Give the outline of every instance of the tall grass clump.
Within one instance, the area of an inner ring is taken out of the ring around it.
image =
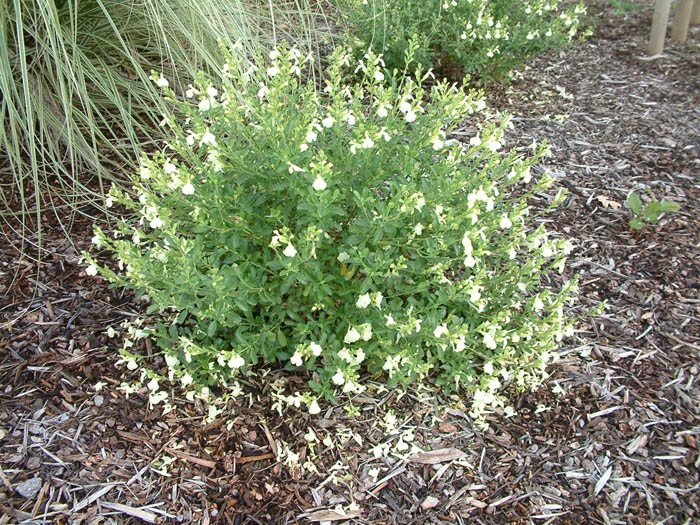
[[[113,0],[7,0],[0,12],[0,160],[9,168],[3,182],[1,217],[23,239],[27,230],[40,230],[41,214],[51,205],[59,220],[88,202],[97,205],[104,183],[131,171],[143,147],[162,138],[161,120],[170,111],[149,79],[152,69],[168,78],[175,89],[182,90],[199,70],[216,71],[222,62],[221,43],[236,50],[244,59],[277,39],[290,39],[307,49],[314,39],[313,24],[318,8],[305,1],[290,4],[274,3],[258,5],[235,0],[141,0],[137,2]]]

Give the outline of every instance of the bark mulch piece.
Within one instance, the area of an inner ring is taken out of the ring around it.
[[[369,391],[312,419],[303,410],[287,409],[282,417],[273,407],[278,388],[303,390],[305,378],[264,371],[249,379],[248,394],[214,412],[171,391],[172,412],[149,409],[147,388],[126,393],[121,383],[133,383],[135,375],[116,364],[118,341],[105,336],[106,328],[137,317],[145,308],[130,296],[85,275],[78,258],[92,236],[90,223],[76,221],[72,246],[48,223],[43,241],[50,251],[39,272],[9,244],[1,248],[0,363],[0,523],[266,523],[349,522],[375,524],[500,523],[692,523],[700,520],[700,384],[700,181],[700,30],[692,27],[688,44],[669,44],[664,55],[648,60],[644,52],[652,9],[646,6],[625,16],[613,16],[608,2],[589,0],[589,11],[599,17],[592,37],[568,50],[536,58],[512,85],[489,91],[490,107],[513,114],[515,129],[507,134],[508,146],[525,152],[533,140],[547,139],[553,153],[544,166],[570,194],[563,205],[546,217],[549,227],[577,243],[565,277],[580,272],[580,298],[572,314],[582,316],[577,337],[567,342],[547,384],[535,392],[512,394],[517,415],[493,414],[488,431],[475,426],[469,416],[469,399],[441,396],[429,385],[418,385],[405,395],[372,383]],[[639,232],[631,231],[625,199],[631,190],[645,192],[680,203],[682,210]],[[603,300],[608,307],[593,319],[583,314]],[[474,131],[465,127],[460,140]]]

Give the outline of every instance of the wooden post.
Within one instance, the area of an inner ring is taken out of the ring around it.
[[[650,38],[648,48],[647,50],[649,55],[656,55],[663,52],[666,29],[668,21],[671,4],[671,0],[655,0],[655,7],[653,15]]]
[[[691,17],[691,24],[694,25],[700,24],[700,0],[695,0],[694,6]]]
[[[672,28],[672,39],[677,42],[684,43],[687,39],[689,24],[694,2],[693,0],[681,0],[674,16],[674,20]]]

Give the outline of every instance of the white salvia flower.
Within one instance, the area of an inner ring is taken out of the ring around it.
[[[542,253],[543,257],[548,258],[552,256],[553,255],[553,251],[550,245],[548,244],[544,244],[542,249]]]
[[[98,272],[97,271],[97,267],[93,264],[91,264],[86,268],[85,273],[89,276],[96,276]]]
[[[448,330],[446,326],[444,324],[436,327],[434,331],[434,337],[439,338],[446,334],[447,334]]]
[[[191,86],[189,86],[185,93],[186,97],[189,98],[193,98],[195,93],[195,91],[193,87]]]
[[[509,229],[512,225],[512,223],[508,216],[504,215],[501,219],[499,223],[499,226],[503,229]]]
[[[383,295],[380,290],[374,294],[373,301],[373,305],[380,309],[381,309],[381,304],[383,299]]]
[[[257,93],[258,98],[262,101],[267,95],[269,92],[269,90],[264,84],[260,83],[260,88]]]
[[[217,89],[211,86],[207,88],[207,94],[212,98],[217,96],[218,94],[218,93]]]
[[[108,209],[109,208],[113,206],[113,201],[112,197],[107,197],[105,200],[105,205]]]
[[[280,243],[281,237],[279,234],[278,230],[274,230],[273,233],[270,244],[271,247],[274,248],[278,247]]]
[[[483,369],[486,374],[492,375],[494,370],[493,367],[493,365],[491,361],[489,361],[485,363]]]
[[[307,143],[313,142],[316,141],[317,137],[317,135],[313,130],[309,130],[306,134],[305,139]]]
[[[465,253],[467,256],[472,254],[473,250],[473,248],[470,236],[469,237],[469,232],[465,232],[462,242]]]
[[[343,347],[337,354],[340,359],[349,363],[352,361],[352,357],[350,353],[347,348]]]
[[[209,99],[204,99],[200,101],[198,105],[198,109],[203,112],[207,111],[211,108],[211,104]]]
[[[375,144],[373,140],[368,136],[366,136],[362,143],[362,147],[366,149],[372,148]]]
[[[374,78],[375,80],[380,82],[384,80],[385,78],[384,74],[380,71],[376,71],[374,74]]]
[[[414,227],[414,231],[416,235],[421,235],[423,231],[423,225],[420,223],[419,223]]]
[[[193,146],[195,141],[195,137],[193,134],[189,134],[188,136],[187,134],[186,141],[187,145],[191,147]]]
[[[322,351],[322,347],[318,344],[314,342],[311,342],[309,346],[310,349],[312,354],[317,357],[321,355]]]
[[[512,260],[516,258],[517,254],[516,250],[512,248],[509,251],[509,259]]]
[[[458,353],[463,351],[465,349],[466,345],[466,340],[464,335],[460,335],[454,343],[454,351]]]
[[[290,163],[287,164],[289,164],[289,168],[288,169],[289,173],[298,172],[303,172],[304,170],[298,166],[294,164]]]
[[[380,130],[379,135],[387,142],[389,142],[391,140],[391,136],[387,133],[384,127]]]
[[[161,73],[160,77],[156,80],[156,85],[161,88],[164,88],[169,86],[169,82],[168,81]]]
[[[371,339],[372,335],[372,325],[369,323],[365,323],[359,326],[361,336],[364,341],[368,341]]]
[[[355,125],[356,121],[355,117],[351,112],[346,118],[348,125],[353,126]]]
[[[288,257],[294,257],[297,253],[297,251],[294,246],[290,243],[289,243],[285,249],[284,248],[283,254]]]
[[[309,406],[308,410],[310,415],[315,415],[320,413],[321,412],[321,408],[316,400],[314,400]]]
[[[371,303],[371,301],[369,293],[365,293],[367,294],[362,295],[361,294],[356,302],[356,307],[362,309],[367,308]]]
[[[308,150],[308,144],[306,143],[302,143],[299,148],[301,152],[304,152]]]
[[[327,185],[327,184],[323,178],[319,175],[318,175],[314,181],[312,186],[314,190],[318,191],[322,191],[326,189]]]
[[[470,300],[472,303],[476,303],[479,301],[481,297],[481,293],[480,288],[482,287],[476,286],[470,290]]]
[[[340,386],[344,384],[345,382],[345,377],[342,371],[343,370],[337,369],[337,371],[332,378],[333,383]]]
[[[183,385],[183,386],[187,386],[193,382],[193,378],[192,377],[189,373],[186,373],[182,376],[181,381]]]
[[[481,140],[479,136],[475,136],[471,138],[469,142],[471,146],[477,147],[477,146],[481,145]]]
[[[544,308],[544,304],[542,300],[538,297],[537,297],[533,303],[533,309],[536,311],[540,311]]]
[[[156,217],[150,221],[150,227],[153,229],[157,229],[163,226],[163,221],[158,217]]]
[[[192,184],[188,182],[183,186],[181,190],[184,195],[191,195],[195,193],[195,189],[193,185]]]
[[[433,142],[433,146],[432,146],[435,151],[437,151],[441,150],[444,146],[444,142],[438,137],[436,137]]]
[[[345,334],[344,340],[345,344],[351,344],[357,341],[362,337],[355,327],[351,327],[349,331]]]
[[[469,268],[470,268],[474,267],[476,263],[476,259],[471,255],[468,255],[464,260],[464,265]]]
[[[151,175],[150,170],[147,166],[141,166],[140,169],[140,175],[142,179],[149,179]]]
[[[169,161],[164,162],[164,170],[166,174],[171,174],[175,173],[177,169],[175,165]]]
[[[385,315],[386,322],[386,326],[395,326],[396,324],[395,320],[394,320],[392,315]]]
[[[280,55],[279,51],[276,49],[272,49],[274,50],[271,50],[268,56],[269,56],[270,60],[276,60]]]
[[[100,247],[101,241],[99,236],[97,235],[96,235],[92,237],[91,242],[98,247]]]
[[[147,385],[147,388],[152,391],[154,392],[158,390],[159,389],[159,385],[157,380],[154,378],[155,379],[151,379]]]
[[[334,118],[330,115],[328,116],[322,120],[322,125],[327,128],[331,128],[335,122]]]
[[[487,333],[483,335],[483,339],[484,345],[488,348],[494,350],[497,346],[497,344],[492,333],[488,332]]]
[[[500,142],[496,140],[490,138],[487,144],[488,147],[491,152],[495,152],[499,150],[502,146]]]
[[[277,75],[280,71],[278,67],[276,66],[272,66],[267,69],[267,74],[269,77],[273,77]]]
[[[417,117],[415,113],[413,111],[409,111],[405,116],[405,120],[410,123],[415,121]]]
[[[244,359],[241,356],[237,355],[233,355],[227,363],[229,368],[233,369],[237,369],[242,367],[245,363]]]
[[[377,114],[380,118],[384,118],[387,117],[388,113],[388,112],[385,106],[383,105],[381,105],[378,109]]]
[[[525,184],[530,183],[532,176],[531,178],[531,174],[530,167],[527,167],[523,172],[523,177],[522,179]]]
[[[290,361],[293,365],[298,366],[302,366],[303,362],[302,355],[300,352],[296,351],[290,359]]]
[[[407,101],[405,100],[400,103],[399,110],[403,113],[407,113],[411,111],[412,109],[411,104]]]
[[[207,130],[202,137],[200,144],[207,144],[212,146],[216,146],[216,144],[217,144],[215,135],[213,134],[207,129]]]

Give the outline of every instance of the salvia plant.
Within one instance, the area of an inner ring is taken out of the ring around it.
[[[340,3],[361,49],[371,48],[382,54],[389,67],[402,70],[406,67],[405,52],[414,42],[419,48],[409,68],[431,67],[444,74],[461,76],[466,73],[481,80],[502,79],[515,67],[521,64],[530,57],[545,51],[565,46],[575,38],[580,28],[580,17],[586,12],[582,3],[565,9],[560,8],[558,0],[345,0]]]
[[[575,280],[543,280],[562,271],[572,244],[532,224],[538,213],[528,205],[529,197],[551,185],[547,174],[535,180],[531,168],[547,152],[544,145],[536,147],[529,159],[501,151],[502,137],[509,121],[485,125],[465,144],[449,139],[451,131],[469,116],[485,109],[479,93],[441,82],[426,92],[420,83],[429,76],[418,68],[417,80],[384,77],[382,59],[371,52],[355,65],[344,50],[331,55],[323,89],[302,78],[308,60],[295,49],[273,51],[252,70],[230,58],[223,77],[212,80],[203,76],[179,100],[164,77],[153,77],[185,117],[168,121],[173,137],[158,153],[143,158],[131,191],[112,188],[107,205],[120,204],[130,213],[110,236],[97,227],[93,243],[114,253],[116,265],[100,264],[86,252],[87,272],[150,297],[150,312],[160,314],[154,333],[168,367],[168,377],[187,387],[209,392],[212,386],[231,385],[258,363],[275,363],[287,370],[310,372],[309,392],[290,394],[288,401],[319,412],[318,399],[363,391],[363,375],[383,376],[391,387],[432,378],[447,391],[471,391],[476,416],[503,402],[499,393],[507,383],[523,388],[540,384],[562,338],[573,329],[563,310],[576,287]],[[126,347],[123,356],[133,369],[142,357]],[[348,85],[344,78],[354,73],[358,80]],[[148,385],[157,392],[157,376]]]

